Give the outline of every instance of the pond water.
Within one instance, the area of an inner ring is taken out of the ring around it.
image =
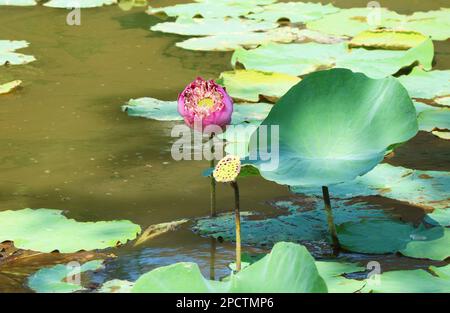
[[[81,10],[81,26],[67,26],[66,21],[67,10],[36,7],[0,7],[0,21],[1,39],[25,40],[31,43],[29,48],[19,51],[36,56],[37,61],[26,65],[0,68],[1,81],[23,79],[23,89],[0,98],[0,210],[31,208],[51,208],[64,210],[67,216],[81,221],[128,219],[145,227],[158,223],[207,215],[209,211],[209,182],[199,174],[208,166],[207,161],[173,161],[170,154],[171,143],[170,130],[173,124],[128,117],[120,108],[128,99],[148,96],[165,100],[174,100],[185,85],[197,76],[210,79],[217,78],[221,72],[231,68],[230,62],[231,53],[186,51],[174,46],[180,36],[151,32],[148,28],[161,20],[144,13],[144,7],[122,12],[117,6]],[[109,264],[102,277],[132,279],[155,267],[181,261],[194,261],[199,263],[205,275],[209,275],[211,259],[211,240],[194,235],[186,226],[180,230],[167,234],[136,248],[125,246],[113,251],[120,257]],[[423,133],[399,150],[389,163],[427,170],[450,170],[449,146],[430,135]],[[251,178],[241,183],[242,207],[245,210],[272,211],[267,201],[289,197],[288,188],[256,178]],[[448,5],[448,1],[404,1],[381,2],[384,6],[402,13],[434,9]],[[227,274],[226,264],[234,257],[232,244],[217,243],[215,251],[215,277]],[[448,40],[444,42],[435,42],[436,54],[436,68],[450,68],[450,44]],[[218,211],[229,211],[234,203],[228,186],[218,186]],[[342,7],[366,6],[367,1],[334,1],[335,5]],[[421,266],[395,257],[389,259],[394,267]],[[152,1],[152,5],[161,6],[184,1]],[[400,211],[409,206],[396,203]],[[16,290],[26,290],[25,286]]]

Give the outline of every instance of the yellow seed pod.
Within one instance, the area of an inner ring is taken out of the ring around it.
[[[239,158],[232,155],[228,155],[221,159],[218,163],[215,168],[213,172],[213,176],[217,182],[232,182],[236,179],[239,174],[241,167],[241,163]]]

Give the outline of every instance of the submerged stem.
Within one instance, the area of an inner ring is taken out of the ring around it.
[[[234,190],[235,200],[235,213],[236,235],[236,271],[240,271],[241,269],[241,237],[240,216],[240,209],[239,192],[239,188],[237,183],[236,181],[231,183],[231,187],[232,186]]]
[[[210,193],[210,213],[211,217],[215,217],[216,215],[216,182],[213,176],[211,174]],[[214,156],[215,150],[214,143],[213,139],[215,135],[214,133],[211,133],[210,138],[211,141],[212,139],[212,146],[211,150],[212,154],[212,158],[210,162],[210,167],[213,168],[215,167],[215,163]]]
[[[322,189],[323,194],[323,198],[325,205],[325,210],[327,215],[327,219],[328,227],[332,240],[333,248],[333,252],[336,256],[339,252],[340,248],[340,243],[338,238],[336,229],[333,217],[331,205],[328,188],[327,186],[323,186]]]

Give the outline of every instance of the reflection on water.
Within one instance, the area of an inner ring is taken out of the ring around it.
[[[149,96],[172,101],[186,84],[199,75],[209,79],[218,77],[221,71],[230,69],[230,53],[198,52],[186,51],[173,46],[182,37],[150,32],[149,27],[158,22],[158,18],[146,15],[143,7],[123,11],[114,6],[81,10],[81,26],[68,26],[65,21],[68,10],[34,7],[0,7],[1,39],[27,40],[32,44],[19,52],[34,55],[38,60],[28,65],[0,67],[1,82],[16,79],[23,79],[23,89],[0,98],[0,210],[45,207],[65,210],[68,216],[82,220],[130,219],[144,228],[152,224],[207,215],[209,211],[209,181],[200,175],[209,162],[189,161],[173,162],[169,150],[172,140],[169,136],[173,124],[128,117],[119,109],[128,99]],[[121,248],[116,252],[120,257],[107,266],[105,273],[109,278],[135,279],[144,272],[156,267],[179,261],[193,261],[199,263],[205,275],[219,277],[228,274],[227,264],[234,259],[234,246],[216,243],[215,248],[208,239],[200,238],[186,230],[177,232],[137,249]],[[241,182],[242,210],[270,210],[265,201],[289,195],[286,188],[257,178],[251,178]],[[391,1],[387,6],[405,13],[415,10],[435,9],[447,5],[446,1],[402,1]],[[437,68],[450,68],[449,41],[437,43]],[[218,186],[217,200],[219,212],[232,209],[233,201],[227,186]],[[419,161],[426,158],[427,142],[417,140],[406,155],[410,166],[416,155],[421,155]],[[366,1],[342,1],[335,1],[336,6],[366,6]],[[154,0],[151,5],[158,6],[184,1]],[[449,170],[448,160],[441,162],[439,168]],[[402,159],[394,161],[402,166]]]

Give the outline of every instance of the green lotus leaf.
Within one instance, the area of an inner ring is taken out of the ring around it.
[[[417,206],[439,208],[447,208],[450,204],[450,200],[448,195],[448,191],[450,187],[450,172],[438,171],[424,171],[392,166],[388,164],[380,164],[370,172],[363,176],[357,178],[351,182],[340,184],[330,187],[330,192],[333,197],[345,199],[361,196],[365,196],[378,195],[410,203]],[[323,194],[320,188],[292,187],[291,190],[297,193],[320,196]]]
[[[380,274],[379,279],[379,283],[375,283],[367,284],[364,289],[365,292],[382,293],[446,293],[450,292],[450,283],[448,277],[447,279],[434,276],[422,269],[415,270],[390,271]]]
[[[34,56],[26,55],[15,52],[16,50],[28,47],[29,43],[25,41],[18,41],[0,40],[0,66],[8,63],[13,65],[24,64],[32,62],[36,60]]]
[[[171,17],[185,17],[189,18],[201,16],[206,19],[213,18],[236,17],[241,17],[253,12],[258,12],[262,10],[262,8],[251,2],[243,1],[235,1],[231,2],[225,1],[205,1],[207,2],[202,2],[182,4],[171,6],[155,8],[149,6],[147,13],[153,15],[164,14]]]
[[[191,38],[175,44],[179,47],[187,50],[202,51],[232,51],[242,47],[249,48],[256,48],[257,46],[271,42],[276,42],[287,43],[307,38],[301,34],[305,31],[297,28],[289,27],[280,27],[278,28],[272,29],[262,32],[251,32],[225,33],[211,36],[195,38]],[[331,37],[323,36],[317,38],[325,40]]]
[[[418,116],[419,129],[425,131],[431,131],[436,129],[443,130],[450,130],[450,108],[443,108],[437,109],[426,110],[420,113]]]
[[[248,20],[237,18],[221,19],[223,18],[210,18],[206,19],[192,18],[194,19],[186,18],[179,18],[174,22],[166,22],[157,24],[149,28],[153,31],[191,36],[206,36],[223,34],[227,35],[235,33],[241,33],[257,31],[262,31],[277,28],[279,24],[271,22]]]
[[[352,293],[360,290],[366,285],[365,281],[346,278],[342,275],[357,272],[362,272],[366,270],[364,267],[361,267],[351,263],[345,263],[329,261],[317,261],[315,263],[320,275],[325,281],[327,285],[329,293]]]
[[[181,292],[185,293],[212,292],[245,292],[249,293],[262,292],[327,292],[326,284],[320,276],[315,265],[314,260],[305,247],[293,243],[279,242],[273,248],[271,253],[237,273],[230,276],[227,281],[213,281],[205,279],[202,275],[196,263],[179,263],[164,267],[161,267],[141,276],[134,285],[132,292]]]
[[[0,7],[1,5],[14,6],[33,6],[37,4],[36,0],[0,0]]]
[[[253,19],[271,21],[275,22],[286,19],[293,23],[304,23],[322,18],[325,14],[335,13],[340,10],[331,4],[323,5],[320,3],[316,3],[290,2],[287,3],[277,3],[268,5],[263,7],[263,11],[247,15],[247,17]]]
[[[409,16],[397,14],[396,12],[390,11],[384,8],[377,9],[369,8],[353,8],[349,9],[342,9],[337,13],[326,15],[323,18],[313,21],[307,23],[307,28],[335,35],[344,35],[353,37],[362,32],[368,30],[373,30],[382,27],[394,30],[411,31],[418,32],[430,37],[434,40],[445,40],[450,37],[450,9],[443,9],[435,11],[423,12],[417,12]]]
[[[98,292],[103,293],[130,293],[134,285],[134,282],[127,281],[125,280],[114,279],[112,280],[104,282]]]
[[[43,4],[45,6],[55,8],[88,8],[103,7],[101,6],[116,4],[118,0],[51,0]]]
[[[450,281],[450,263],[449,265],[443,266],[442,267],[430,266],[429,270],[439,277],[447,280]]]
[[[421,44],[428,39],[428,37],[416,32],[408,31],[402,31],[383,29],[378,29],[376,30],[371,30],[365,31],[355,36],[349,43],[349,48],[366,48],[377,49],[400,50],[407,50],[411,48],[415,47]]]
[[[284,73],[297,76],[302,75],[316,71],[322,68],[329,68],[333,67],[350,69],[355,72],[361,72],[373,78],[381,78],[397,73],[400,69],[411,66],[417,62],[423,65],[426,70],[430,69],[434,54],[434,49],[431,40],[427,40],[420,45],[405,51],[377,50],[367,50],[363,48],[349,50],[346,43],[328,44],[311,43],[293,44],[270,43],[262,46],[256,49],[250,50],[239,49],[235,51],[232,57],[232,65],[241,64],[247,69]]]
[[[133,99],[129,100],[127,104],[122,107],[123,111],[127,112],[128,116],[138,117],[142,117],[162,121],[174,121],[183,120],[177,110],[177,101],[164,101],[148,97]]]
[[[288,213],[275,217],[270,217],[266,218],[255,213],[248,212],[242,215],[241,228],[241,235],[243,244],[259,246],[270,246],[279,241],[289,241],[293,242],[308,241],[318,241],[328,238],[327,223],[327,219],[322,202],[313,202],[314,210],[303,211],[300,206],[295,204],[290,201],[279,201],[275,203],[276,207]],[[351,221],[357,223],[363,220],[374,220],[387,219],[388,215],[377,206],[364,203],[347,203],[344,201],[333,201],[334,215],[335,223],[339,225]],[[204,218],[198,219],[191,229],[200,235],[217,238],[221,237],[224,241],[234,241],[235,237],[234,215],[230,213],[220,215],[214,218]]]
[[[445,96],[450,94],[450,70],[435,70],[427,72],[421,69],[416,67],[412,71],[409,75],[400,76],[398,79],[404,86],[408,91],[411,97],[416,98],[428,99],[432,99],[436,97]]]
[[[362,253],[377,254],[391,253],[400,252],[404,255],[409,257],[436,260],[444,260],[450,256],[450,230],[443,227],[434,227],[426,230],[423,226],[415,229],[412,225],[388,220],[381,220],[377,221],[371,220],[365,220],[361,222],[349,222],[337,226],[337,231],[342,247],[350,251]]]
[[[68,282],[66,278],[74,275],[97,270],[103,268],[103,260],[95,260],[82,264],[78,270],[72,267],[69,267],[65,264],[60,264],[47,268],[41,269],[29,277],[28,282],[29,287],[36,292],[41,293],[71,293],[77,291],[86,290],[83,286],[74,282]]]
[[[279,125],[279,160],[271,160],[266,147],[260,148],[256,145],[250,145],[250,159],[256,155],[258,160],[251,160],[259,169],[264,178],[280,184],[310,186],[325,186],[352,180],[370,171],[383,159],[388,147],[396,143],[402,143],[415,136],[418,130],[415,108],[405,89],[396,79],[391,77],[377,80],[371,79],[362,74],[343,69],[335,69],[313,73],[305,77],[301,82],[290,89],[274,106],[260,127],[264,126]],[[272,136],[268,136],[267,147],[273,147]],[[255,131],[251,140],[257,135]]]
[[[266,103],[260,102],[262,103],[245,103],[235,104],[233,113],[232,118],[232,124],[237,124],[257,122],[261,121],[267,116],[268,112],[272,109],[273,105]]]
[[[7,241],[13,241],[16,248],[48,253],[57,250],[62,253],[67,253],[76,252],[82,250],[92,250],[109,248],[136,238],[137,234],[141,231],[140,226],[126,220],[117,221],[85,222],[79,222],[65,217],[60,210],[44,209],[23,209],[14,211],[10,210],[0,212],[0,222],[2,226],[0,229],[0,242]]]
[[[284,95],[289,89],[300,81],[298,77],[280,73],[266,72],[247,70],[238,70],[234,71],[223,72],[220,76],[218,82],[225,87],[229,95],[236,99],[238,99],[250,102],[258,102],[261,96],[267,99],[277,99]]]
[[[0,95],[9,93],[13,91],[17,88],[22,84],[22,81],[18,80],[16,80],[4,84],[0,84]]]
[[[434,225],[439,225],[443,226],[448,227],[450,226],[450,208],[447,208],[443,209],[435,209],[433,212],[426,215],[425,220],[428,223]]]

